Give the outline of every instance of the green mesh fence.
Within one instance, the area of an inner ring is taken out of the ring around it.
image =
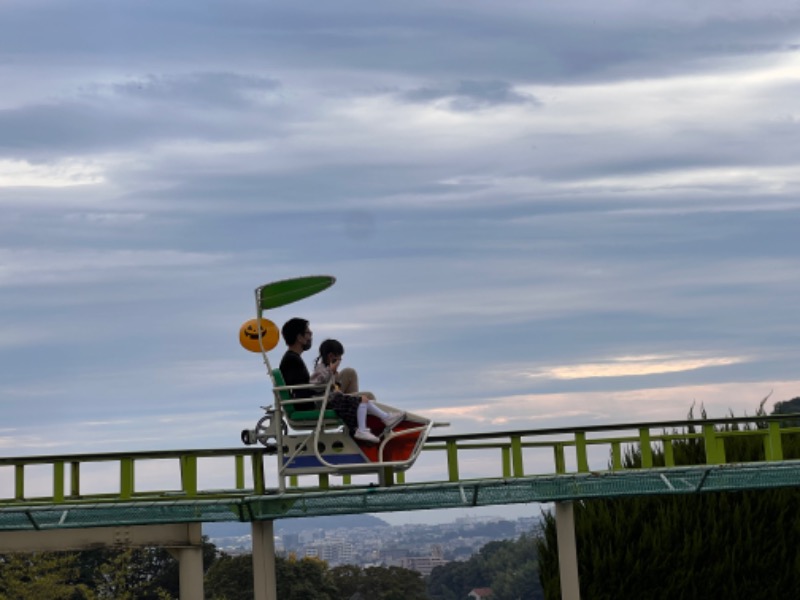
[[[262,496],[244,495],[224,500],[141,501],[92,504],[6,507],[0,510],[0,530],[6,531],[193,522],[246,521],[345,514],[405,511],[526,503],[546,503],[558,501],[643,495],[662,495],[786,487],[800,485],[800,460],[768,463],[630,470],[619,472],[588,473],[461,481],[457,483],[430,483],[376,487],[332,488],[326,491],[274,493]]]
[[[231,501],[198,501],[115,503],[49,506],[22,508],[7,508],[0,511],[0,530],[8,531],[19,530],[37,530],[156,524],[191,522],[241,521],[241,504],[239,500]]]
[[[547,503],[557,501],[641,495],[662,495],[784,487],[800,485],[800,461],[783,463],[639,470],[620,472],[559,475],[430,484],[422,484],[362,490],[333,490],[326,492],[300,494],[294,499],[285,496],[252,498],[246,501],[249,519],[271,519],[340,514],[424,510],[429,509],[528,503]]]

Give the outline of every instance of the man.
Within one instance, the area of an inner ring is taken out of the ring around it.
[[[313,340],[313,334],[309,327],[309,322],[301,318],[292,318],[283,325],[281,332],[287,348],[279,366],[280,370],[283,375],[286,385],[292,386],[297,385],[310,384],[310,375],[301,355],[305,351],[311,349]],[[313,390],[296,390],[292,393],[295,398],[308,398],[314,395]],[[303,411],[316,409],[313,402],[296,404],[296,410]]]

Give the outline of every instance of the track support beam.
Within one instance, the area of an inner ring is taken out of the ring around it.
[[[277,594],[275,560],[274,529],[272,520],[252,521],[252,551],[254,586],[254,600],[278,600]]]
[[[557,541],[561,590],[561,600],[580,600],[580,592],[576,541],[573,505],[573,501],[561,501],[555,503]]]

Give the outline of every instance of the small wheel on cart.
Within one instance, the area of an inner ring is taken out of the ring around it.
[[[258,421],[254,430],[256,441],[264,446],[275,445],[270,443],[271,440],[277,441],[272,423],[274,416],[273,414],[268,414]],[[285,422],[281,421],[281,430],[284,437],[288,432],[288,428]]]

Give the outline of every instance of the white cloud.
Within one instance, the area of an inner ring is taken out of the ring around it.
[[[223,387],[246,382],[263,382],[265,392],[269,392],[271,383],[268,375],[263,367],[259,368],[258,362],[246,360],[226,360],[211,359],[207,360],[179,360],[162,370],[152,372],[151,376],[157,378],[171,388],[190,387],[206,388],[211,387]]]
[[[141,222],[147,219],[147,214],[142,212],[83,212],[81,213],[70,213],[65,216],[65,221],[76,223],[86,223],[121,227]]]
[[[95,162],[76,159],[66,159],[47,164],[33,164],[24,160],[18,160],[0,159],[0,188],[23,187],[63,188],[100,184],[106,181],[104,168]]]
[[[600,424],[620,424],[650,421],[672,421],[685,419],[694,405],[694,418],[700,418],[701,409],[705,409],[709,418],[723,418],[733,412],[734,416],[754,416],[763,398],[769,396],[771,404],[765,406],[766,413],[772,411],[772,403],[797,397],[800,393],[800,381],[795,380],[779,381],[735,381],[717,384],[680,385],[655,388],[644,387],[634,390],[622,390],[519,394],[484,398],[478,403],[439,408],[411,408],[416,411],[436,419],[452,422],[449,430],[436,430],[433,435],[451,432],[461,433],[490,430],[499,431],[506,429],[522,430]]]
[[[135,276],[140,279],[153,277],[154,273],[177,268],[200,267],[224,262],[227,257],[221,254],[172,250],[130,250],[116,249],[108,251],[97,249],[32,249],[0,248],[0,287],[54,284],[70,284],[103,281],[117,281]]]
[[[601,362],[543,367],[532,369],[510,370],[501,374],[495,373],[489,374],[492,379],[498,378],[514,380],[535,379],[545,379],[566,380],[605,377],[624,377],[683,372],[711,367],[732,365],[748,361],[748,357],[731,356],[713,357],[693,356],[691,352],[683,355],[674,355],[630,356],[611,358]]]
[[[694,169],[688,168],[676,171],[609,176],[574,181],[560,185],[561,189],[572,189],[584,192],[591,192],[607,194],[656,194],[669,195],[672,202],[676,193],[689,193],[720,196],[729,198],[731,194],[744,195],[758,195],[781,194],[799,187],[800,177],[797,167],[721,167],[717,168]],[[748,210],[757,210],[762,202],[748,204]],[[786,207],[799,208],[797,204]],[[708,211],[713,211],[713,207],[707,207]]]

